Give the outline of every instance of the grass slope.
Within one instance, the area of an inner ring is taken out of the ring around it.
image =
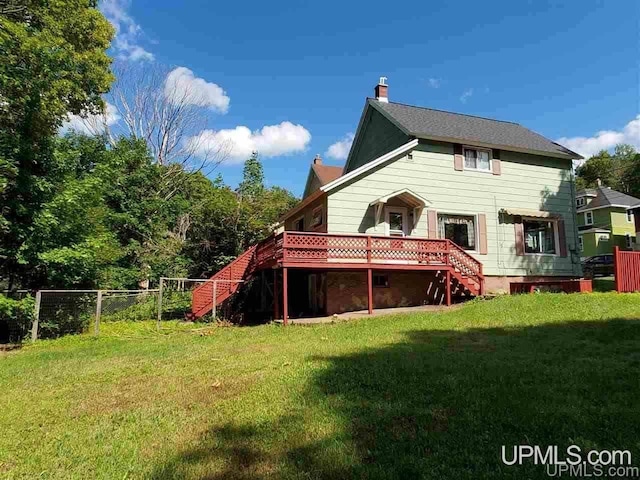
[[[631,449],[634,459],[640,458],[640,409],[640,295],[597,294],[585,295],[542,294],[477,301],[451,312],[389,316],[332,325],[284,328],[276,326],[199,330],[184,324],[168,324],[160,335],[154,332],[153,323],[103,323],[99,339],[84,335],[43,342],[0,356],[0,477],[7,478],[306,478],[547,478],[542,466],[505,467],[500,463],[500,445],[529,444]]]

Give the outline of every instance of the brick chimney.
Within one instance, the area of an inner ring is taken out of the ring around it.
[[[320,155],[321,154],[316,154],[316,155],[313,160],[313,164],[316,165],[321,165],[322,163],[322,159]]]
[[[377,101],[384,102],[388,102],[388,86],[386,82],[388,77],[381,76],[378,84],[375,88],[375,97]]]

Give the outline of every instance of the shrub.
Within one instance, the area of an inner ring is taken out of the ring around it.
[[[34,316],[34,297],[28,296],[20,300],[15,300],[4,296],[0,296],[0,343],[16,343],[20,342],[27,337],[31,328]]]

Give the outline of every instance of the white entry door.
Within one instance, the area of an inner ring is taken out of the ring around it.
[[[392,207],[390,206],[385,208],[385,213],[386,235],[395,236],[409,236],[409,224],[407,211],[407,207]]]

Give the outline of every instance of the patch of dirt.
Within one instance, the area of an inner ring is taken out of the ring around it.
[[[132,376],[123,379],[115,383],[107,389],[102,389],[98,392],[84,396],[82,401],[75,408],[74,416],[112,414],[136,409],[155,408],[162,406],[181,407],[187,409],[193,409],[238,396],[244,393],[255,383],[256,379],[251,377],[219,379],[215,378],[204,378],[192,379],[184,377],[176,378],[168,378],[148,376]]]

